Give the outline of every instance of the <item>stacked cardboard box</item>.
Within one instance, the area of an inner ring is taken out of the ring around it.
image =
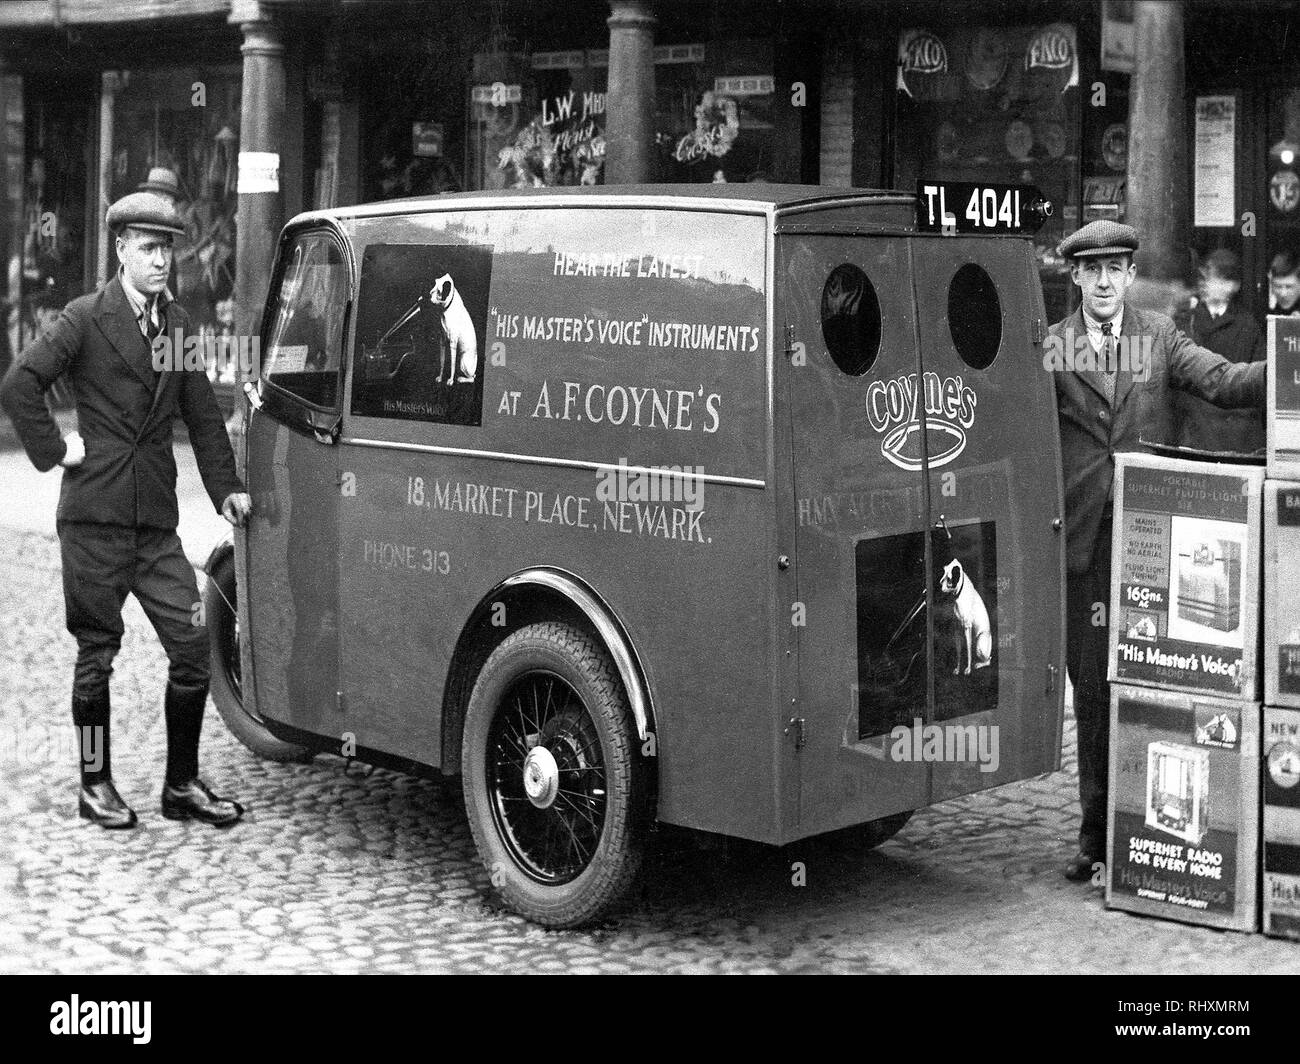
[[[1117,455],[1112,573],[1109,678],[1113,681],[1251,701],[1261,698],[1258,665],[1261,561],[1260,530],[1264,471],[1260,468],[1135,454]]]
[[[1264,709],[1263,850],[1262,902],[1264,933],[1271,935],[1300,940],[1300,710],[1269,706]]]
[[[1117,456],[1111,598],[1109,678],[1112,682],[1107,895],[1108,906],[1197,923],[1249,931],[1257,926],[1260,725],[1260,621],[1262,468],[1133,454]]]
[[[1263,833],[1262,896],[1263,928],[1266,934],[1300,940],[1300,318],[1269,318],[1269,394],[1267,423],[1268,473],[1264,497],[1264,614]]]

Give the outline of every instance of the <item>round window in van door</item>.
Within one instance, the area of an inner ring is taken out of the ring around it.
[[[867,372],[875,362],[879,351],[881,336],[881,312],[878,297],[867,275],[854,264],[841,264],[831,272],[824,285],[821,300],[821,317],[823,337],[833,360],[839,369],[849,375],[858,376]]]
[[[974,263],[967,263],[957,271],[949,285],[947,307],[949,331],[958,354],[967,365],[975,369],[985,369],[994,361],[999,351],[1002,334],[1002,313],[997,289],[991,277],[982,267]]]

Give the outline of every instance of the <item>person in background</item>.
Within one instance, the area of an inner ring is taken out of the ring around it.
[[[175,172],[165,167],[154,167],[149,170],[147,178],[137,186],[137,191],[151,192],[164,198],[176,207],[180,198],[180,189],[179,180]]]
[[[1209,254],[1199,271],[1197,301],[1180,325],[1193,342],[1218,354],[1233,363],[1246,363],[1263,360],[1265,355],[1263,334],[1257,323],[1239,305],[1238,298],[1241,287],[1241,266],[1239,257],[1231,250],[1219,249]],[[1183,390],[1174,393],[1175,434],[1173,442],[1183,446],[1215,451],[1252,452],[1264,447],[1264,418],[1258,409],[1221,409]]]
[[[1271,261],[1268,272],[1269,282],[1269,297],[1266,315],[1300,315],[1300,257],[1290,250],[1284,250],[1276,254]],[[1266,319],[1261,318],[1260,327],[1266,332]]]

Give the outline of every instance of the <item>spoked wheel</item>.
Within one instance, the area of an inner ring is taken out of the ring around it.
[[[238,593],[233,553],[226,553],[216,565],[203,590],[204,614],[209,634],[211,661],[211,689],[215,705],[227,726],[237,739],[260,757],[279,762],[307,760],[309,753],[304,747],[278,739],[270,733],[262,722],[244,708],[240,652],[240,635],[238,615]]]
[[[517,865],[540,883],[570,883],[588,865],[598,846],[606,818],[607,802],[606,774],[597,731],[573,689],[556,674],[539,671],[527,674],[514,684],[493,722],[489,739],[489,787],[496,827]]]
[[[493,884],[513,909],[545,926],[568,927],[596,918],[617,903],[634,879],[641,863],[643,830],[642,769],[623,689],[606,651],[584,632],[563,623],[532,624],[508,637],[487,660],[476,683],[466,716],[462,762],[466,807],[475,841]]]

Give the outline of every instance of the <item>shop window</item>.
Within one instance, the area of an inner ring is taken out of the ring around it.
[[[1081,155],[1088,156],[1093,146],[1081,144],[1080,53],[1075,27],[1065,22],[1033,25],[939,25],[906,28],[900,33],[896,82],[895,182],[898,188],[913,188],[918,180],[989,182],[1036,186],[1057,209],[1033,238],[1049,321],[1068,314],[1072,292],[1067,263],[1056,249],[1065,234],[1079,227]],[[1124,160],[1118,154],[1124,143],[1122,122],[1117,129],[1090,131],[1097,139],[1106,138],[1109,172],[1123,179]],[[1123,191],[1114,181],[1096,185],[1091,194],[1115,202]]]
[[[999,351],[1002,334],[1002,311],[996,286],[989,274],[980,266],[974,263],[967,263],[958,270],[950,282],[947,303],[948,326],[953,343],[959,355],[967,365],[975,369],[986,369],[995,359]]]
[[[237,193],[242,70],[237,63],[218,66],[105,71],[103,89],[112,120],[100,131],[110,142],[110,165],[104,170],[103,202],[111,202],[149,183],[150,189],[173,201],[186,229],[177,239],[170,287],[196,332],[207,340],[233,336]],[[234,386],[237,372],[234,360],[209,366],[213,379]],[[107,277],[117,268],[111,240],[101,242],[101,269]],[[158,181],[157,168],[170,172]]]
[[[881,308],[875,289],[867,275],[855,264],[843,264],[832,270],[823,288],[821,302],[821,317],[823,336],[833,360],[841,371],[852,376],[859,376],[867,372],[874,363],[879,352],[881,337]]]
[[[292,250],[283,269],[265,350],[264,379],[306,402],[323,408],[337,405],[343,329],[350,292],[348,269],[337,243],[323,232],[303,236]]]
[[[471,79],[467,187],[487,188],[601,184],[604,180],[606,103],[609,57],[605,47],[573,48],[561,51],[524,53],[496,49],[474,55]],[[772,181],[775,165],[774,103],[776,96],[772,40],[730,36],[727,40],[658,45],[652,54],[655,67],[655,149],[658,178],[665,183]]]

